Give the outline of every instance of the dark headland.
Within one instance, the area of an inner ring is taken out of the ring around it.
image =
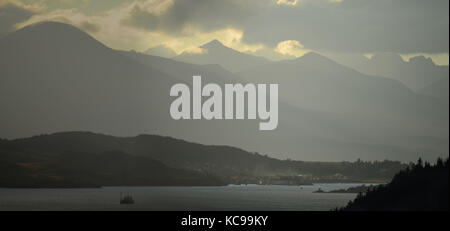
[[[202,145],[168,137],[153,135],[141,135],[134,137],[117,137],[87,132],[65,132],[46,135],[42,135],[26,138],[0,141],[0,187],[88,187],[111,186],[212,186],[232,184],[256,184],[301,185],[322,182],[388,182],[394,174],[407,166],[396,161],[366,162],[362,161],[350,162],[309,162],[289,160],[280,160],[263,155],[228,146]]]

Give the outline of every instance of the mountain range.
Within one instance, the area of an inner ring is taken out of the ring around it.
[[[364,159],[369,160],[392,159],[406,161],[416,160],[419,155],[429,159],[448,155],[448,103],[443,99],[415,92],[396,79],[363,74],[316,53],[311,53],[297,59],[275,62],[236,51],[224,46],[215,40],[199,48],[208,50],[201,54],[182,54],[171,59],[129,51],[114,50],[105,46],[79,29],[62,23],[46,22],[25,27],[0,39],[0,105],[2,109],[0,116],[0,138],[16,138],[63,131],[83,130],[119,136],[134,136],[140,134],[149,134],[171,136],[202,144],[230,145],[254,152],[266,153],[274,157],[300,160],[326,160],[331,161]],[[169,88],[180,81],[191,85],[192,75],[200,75],[205,82],[224,83],[263,83],[274,82],[280,85],[279,127],[275,131],[261,132],[257,130],[257,121],[248,120],[236,121],[173,121],[169,115],[169,105],[173,99],[169,95]]]
[[[449,66],[444,66],[436,65],[432,60],[421,55],[413,57],[406,61],[399,54],[387,53],[378,53],[369,58],[362,56],[352,56],[349,58],[337,58],[341,63],[363,73],[374,75],[382,76],[397,80],[416,92],[425,94],[448,100],[448,88],[436,89],[432,91],[423,90],[431,86],[448,81],[449,77]]]

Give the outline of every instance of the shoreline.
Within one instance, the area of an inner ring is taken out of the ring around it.
[[[151,187],[170,187],[168,188],[175,187],[197,188],[230,187],[251,187],[258,186],[262,187],[267,186],[278,186],[299,187],[312,186],[320,184],[358,184],[362,185],[367,184],[384,184],[389,182],[378,183],[358,182],[315,182],[317,183],[303,184],[299,185],[285,184],[238,184],[216,185],[110,185],[86,187],[87,186],[71,186],[55,187],[51,186],[47,187],[16,187],[0,186],[0,190],[3,189],[92,189],[111,188],[128,187],[128,188]]]

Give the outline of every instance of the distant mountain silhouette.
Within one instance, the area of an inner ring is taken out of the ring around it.
[[[399,162],[385,161],[372,163],[359,161],[354,163],[346,162],[317,162],[285,161],[227,146],[202,145],[172,138],[153,135],[142,135],[134,137],[117,137],[86,132],[65,132],[26,138],[0,141],[0,187],[65,187],[105,185],[213,185],[227,183],[247,183],[304,184],[314,182],[349,182],[371,180],[388,181],[394,173],[406,167]]]
[[[444,210],[448,211],[449,207],[449,160],[444,161],[440,158],[433,167],[428,163],[423,164],[421,159],[417,163],[395,175],[392,181],[388,184],[369,189],[366,193],[360,193],[357,198],[342,209],[347,211],[364,210],[364,211],[371,210]]]
[[[199,143],[229,145],[272,155],[276,157],[306,160],[353,160],[360,158],[367,160],[383,159],[412,160],[421,154],[429,160],[448,153],[448,105],[435,98],[416,94],[395,80],[365,75],[316,54],[308,54],[298,59],[278,62],[265,61],[264,65],[234,74],[217,64],[198,65],[130,51],[121,51],[110,49],[75,27],[61,23],[45,22],[23,28],[0,39],[0,128],[0,137],[7,138],[27,137],[38,134],[72,130],[84,130],[120,136],[133,136],[144,133],[167,135]],[[170,119],[169,106],[174,98],[169,96],[170,87],[177,82],[192,84],[192,75],[202,75],[203,83],[264,83],[275,82],[280,84],[279,125],[275,132],[259,132],[257,120],[215,120],[177,121]],[[255,60],[253,56],[239,53],[214,42],[210,46],[249,60]],[[240,62],[238,58],[224,56],[227,60]]]
[[[380,77],[364,75],[354,70],[341,65],[334,61],[316,53],[311,52],[295,60],[287,60],[273,63],[238,73],[240,76],[248,81],[259,82],[268,82],[279,83],[284,90],[280,91],[281,97],[291,104],[304,108],[319,110],[343,112],[353,114],[357,113],[380,114],[388,115],[393,113],[397,114],[401,113],[406,116],[420,116],[431,119],[439,118],[442,120],[447,120],[447,112],[437,107],[438,101],[414,93],[397,81]],[[443,102],[441,106],[445,106]]]
[[[342,60],[342,64],[346,65],[366,74],[373,75],[382,76],[398,80],[414,91],[418,91],[423,88],[443,78],[448,78],[449,74],[449,66],[441,66],[435,65],[431,59],[421,56],[412,57],[409,61],[404,61],[400,55],[391,53],[380,53],[374,55],[369,59],[365,57],[361,56],[360,57],[347,60]]]
[[[1,136],[17,137],[30,132],[37,134],[48,131],[56,131],[86,129],[93,130],[106,128],[111,131],[121,131],[125,134],[135,134],[137,128],[144,127],[155,130],[161,126],[148,121],[158,121],[162,124],[169,119],[166,112],[155,112],[155,108],[162,108],[168,106],[170,102],[167,89],[178,80],[140,63],[120,53],[105,46],[75,27],[60,23],[50,22],[45,22],[26,27],[1,39],[0,40],[0,74],[1,78],[0,91],[0,103],[2,110],[0,117]]]
[[[423,148],[432,146],[423,139],[412,142],[408,141],[412,136],[425,137],[448,137],[448,104],[441,100],[415,93],[396,80],[381,77],[365,75],[316,53],[309,53],[297,59],[281,61],[254,68],[238,73],[240,77],[250,82],[278,83],[281,90],[279,92],[281,100],[302,109],[316,112],[315,119],[322,118],[326,125],[329,121],[328,128],[338,126],[336,137],[350,141],[360,140],[367,138],[366,142],[388,143],[394,146],[404,143],[406,148],[418,145]],[[448,154],[448,142],[445,143],[440,152]],[[359,134],[356,138],[350,134]],[[353,137],[347,139],[347,134]],[[330,130],[327,134],[331,134]]]
[[[176,56],[177,54],[177,53],[168,47],[163,45],[159,45],[148,49],[144,52],[145,54],[157,56],[165,58],[172,58]]]
[[[347,68],[328,58],[315,52],[309,52],[304,55],[298,58],[291,60],[286,60],[277,62],[280,63],[291,63],[298,64],[303,66],[307,66],[311,68],[318,69],[330,69],[332,68],[347,69]]]
[[[225,46],[217,40],[214,40],[199,47],[205,52],[199,54],[183,53],[175,57],[174,59],[177,60],[195,64],[218,64],[222,66],[226,69],[234,73],[240,71],[250,68],[260,66],[269,63],[270,61],[264,58],[255,56],[248,54],[242,53]]]
[[[418,92],[427,95],[431,95],[431,96],[445,100],[448,105],[449,97],[449,78],[450,77],[446,76],[435,81],[419,90]]]
[[[162,72],[167,74],[181,82],[191,85],[192,83],[192,75],[201,75],[203,83],[215,83],[219,84],[232,83],[242,82],[243,80],[236,75],[223,68],[223,67],[217,64],[212,64],[200,65],[182,62],[171,59],[159,57],[154,55],[147,55],[142,53],[134,52],[124,51],[121,53],[151,68]]]
[[[416,139],[412,142],[407,141],[411,138],[412,133],[404,134],[396,134],[390,130],[397,126],[397,131],[403,131],[403,126],[411,126],[400,124],[397,120],[401,114],[409,118],[418,116],[417,121],[428,120],[441,121],[445,124],[446,119],[444,107],[440,109],[436,104],[443,104],[442,102],[415,94],[396,81],[379,77],[367,76],[357,72],[319,54],[311,52],[297,59],[271,63],[266,67],[257,67],[234,75],[217,65],[207,65],[200,66],[134,53],[128,53],[132,57],[147,65],[185,81],[189,84],[190,78],[183,73],[198,73],[205,77],[206,82],[223,83],[248,82],[257,83],[266,83],[271,82],[280,83],[283,90],[279,92],[282,97],[287,96],[283,101],[302,108],[301,110],[280,106],[280,113],[284,117],[279,121],[290,126],[281,126],[276,137],[269,137],[271,143],[276,139],[291,139],[290,134],[302,138],[297,141],[298,147],[313,155],[320,155],[326,152],[339,152],[340,156],[346,156],[340,150],[347,149],[343,152],[361,152],[371,156],[368,148],[352,142],[364,136],[371,136],[375,133],[386,138],[383,142],[395,146],[399,145],[399,136],[410,136],[401,139],[402,143],[406,141],[405,148],[417,147],[421,152],[446,153],[448,149],[445,139],[436,138]],[[401,156],[408,151],[390,147],[383,147],[379,144],[374,149],[384,150],[387,154],[381,158],[387,158],[391,155]],[[339,134],[341,140],[346,140],[353,143],[330,147],[329,144],[336,142],[334,135],[325,136],[328,140],[324,140],[324,134]],[[380,126],[378,114],[389,115],[391,113],[396,113],[386,120],[390,125]],[[433,129],[429,132],[433,137],[445,135],[445,126],[437,128],[443,131]],[[355,120],[364,122],[367,128],[352,127]],[[280,141],[284,144],[279,150],[288,150],[292,143]],[[353,136],[347,137],[346,129],[352,129],[351,133],[361,134],[357,138]],[[425,135],[424,129],[421,127],[416,130],[415,134]],[[249,78],[245,73],[254,71],[256,78]],[[298,131],[285,131],[294,124]],[[383,99],[389,97],[402,101],[393,102]],[[394,139],[385,134],[387,130],[396,137]],[[357,83],[361,84],[368,91],[362,91]],[[272,152],[271,149],[265,148],[261,152]],[[309,139],[310,135],[315,133],[315,139]],[[334,125],[323,128],[328,122]],[[320,96],[334,93],[336,96]],[[341,98],[347,94],[353,94],[346,98]],[[336,128],[347,128],[339,132]],[[237,146],[246,147],[245,142]],[[255,133],[247,136],[260,136]],[[365,113],[363,119],[359,113]],[[357,147],[358,151],[349,150]],[[430,144],[429,139],[435,139]],[[258,143],[259,148],[264,144]],[[310,106],[305,112],[305,107]],[[317,129],[323,130],[318,133]],[[329,87],[330,91],[325,91]]]

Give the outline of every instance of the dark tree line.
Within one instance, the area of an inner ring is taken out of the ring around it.
[[[439,158],[434,166],[428,162],[423,162],[420,158],[416,163],[409,166],[395,175],[390,183],[369,189],[366,193],[359,193],[356,199],[349,202],[347,206],[340,209],[344,211],[367,210],[449,210],[449,159],[445,161]]]

